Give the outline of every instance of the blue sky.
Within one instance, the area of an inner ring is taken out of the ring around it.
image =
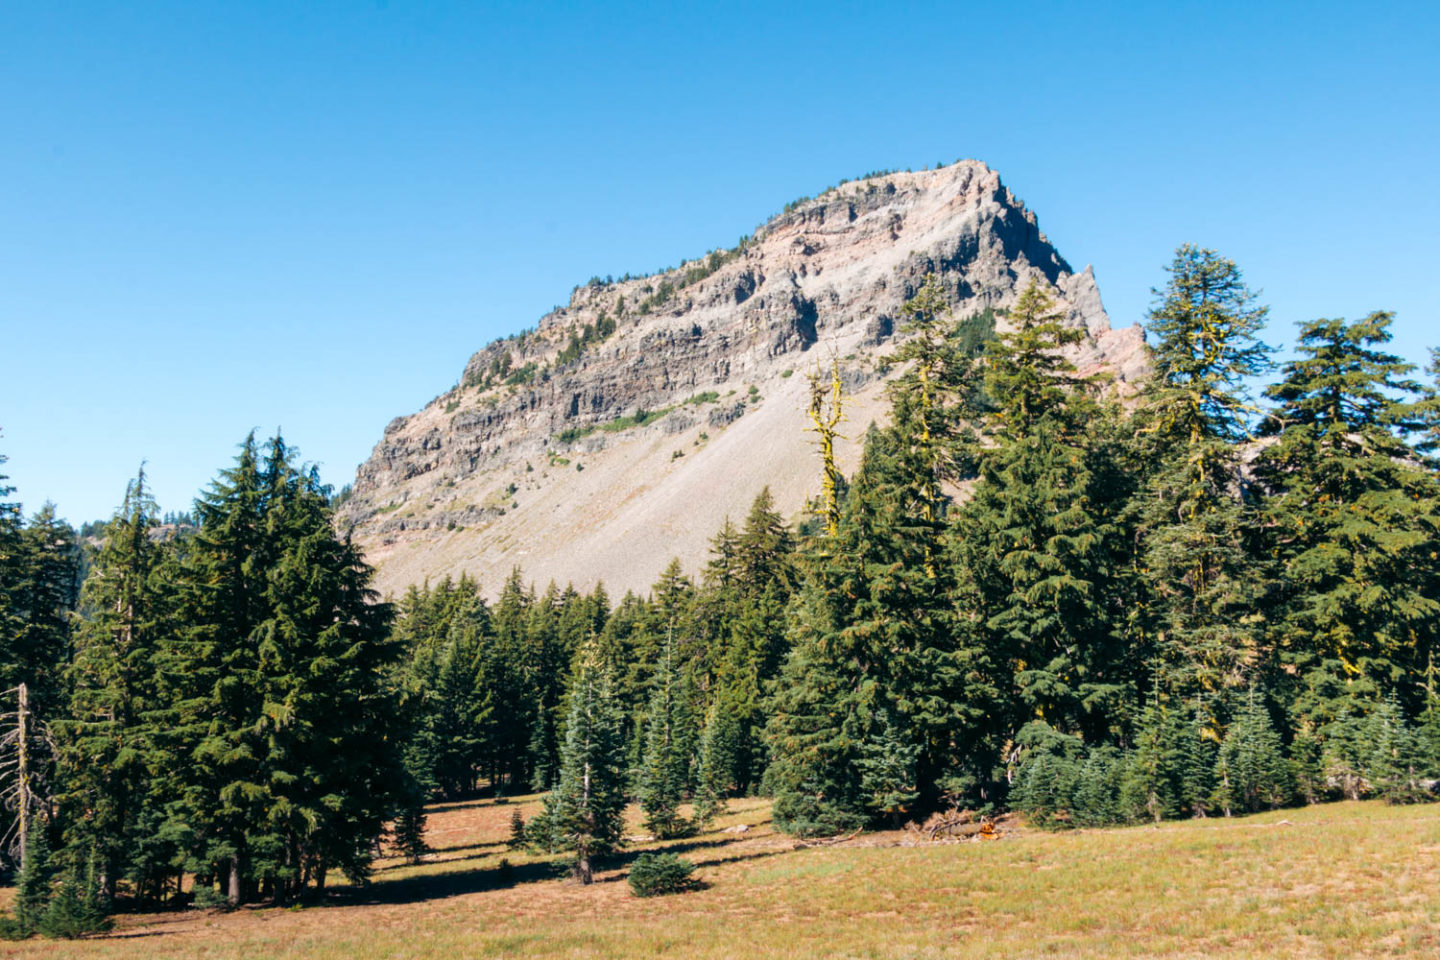
[[[978,157],[998,169],[1074,266],[1092,264],[1116,325],[1140,320],[1175,245],[1192,240],[1235,258],[1272,308],[1271,342],[1287,343],[1296,320],[1396,309],[1396,349],[1417,361],[1440,337],[1435,291],[1440,153],[1440,5],[1293,3],[722,4],[276,3],[0,4],[0,453],[28,511],[50,498],[74,522],[108,516],[143,458],[163,507],[180,510],[230,459],[246,432],[280,429],[337,486],[348,481],[392,417],[414,411],[454,383],[472,350],[532,323],[591,275],[648,271],[732,242],[792,199],[869,170]]]

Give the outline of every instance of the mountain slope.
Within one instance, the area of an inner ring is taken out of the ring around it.
[[[1140,327],[1112,331],[1090,269],[1075,273],[1039,230],[1036,220],[984,163],[966,161],[931,171],[880,175],[849,183],[787,208],[739,246],[652,276],[577,286],[568,305],[543,317],[534,331],[492,343],[471,357],[460,385],[412,416],[395,419],[360,472],[341,513],[378,569],[381,590],[396,593],[412,582],[467,571],[491,594],[515,564],[531,579],[587,586],[602,580],[613,593],[646,589],[672,555],[694,572],[725,515],[740,521],[757,491],[769,484],[782,511],[795,515],[818,487],[818,464],[805,426],[806,374],[837,359],[847,385],[847,441],[839,446],[843,469],[854,468],[864,426],[885,416],[884,383],[874,361],[891,349],[900,307],[930,272],[938,273],[957,316],[1009,305],[1034,275],[1052,285],[1071,322],[1088,332],[1074,359],[1083,370],[1109,369],[1123,385],[1142,374],[1146,360]]]

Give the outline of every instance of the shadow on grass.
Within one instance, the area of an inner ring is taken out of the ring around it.
[[[427,857],[420,866],[438,865],[485,858],[508,847],[502,841],[492,843],[460,844],[444,847],[430,848],[427,852]],[[377,875],[401,869],[408,869],[417,866],[404,859],[394,859],[374,868],[373,873]],[[436,856],[448,853],[464,854],[460,856]]]
[[[498,867],[436,875],[421,875],[371,884],[362,888],[350,888],[332,892],[325,901],[326,906],[369,904],[401,905],[435,900],[563,878],[570,874],[566,862],[543,861],[509,866],[508,871]],[[605,858],[596,865],[603,870],[623,869],[619,874],[598,879],[597,883],[623,882],[627,879],[629,866],[643,853],[662,852],[679,854],[718,850],[741,841],[733,840],[698,840],[666,846],[659,851],[623,851]],[[709,868],[725,864],[767,858],[787,851],[783,849],[770,849],[705,860],[700,866]]]

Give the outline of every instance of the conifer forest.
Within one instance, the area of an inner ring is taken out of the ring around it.
[[[1390,352],[1391,313],[1314,320],[1277,332],[1234,261],[1190,244],[1176,250],[1147,317],[1150,375],[1135,391],[1077,372],[1064,353],[1081,335],[1056,309],[1054,291],[1034,281],[1001,317],[961,315],[932,281],[907,300],[888,367],[889,418],[846,425],[864,458],[847,476],[833,455],[847,396],[837,368],[810,371],[817,497],[794,523],[759,489],[749,512],[715,529],[703,570],[670,564],[645,596],[530,582],[518,568],[500,585],[447,577],[384,599],[335,514],[336,496],[284,437],[248,438],[185,515],[163,516],[141,469],[106,524],[75,531],[48,505],[28,516],[0,477],[0,781],[5,792],[3,858],[17,891],[3,934],[73,936],[104,929],[121,909],[313,902],[336,877],[363,885],[384,849],[418,860],[431,849],[426,810],[441,802],[545,792],[543,807],[512,819],[511,847],[565,854],[571,875],[585,884],[627,843],[624,810],[636,803],[653,838],[689,837],[746,797],[769,798],[776,827],[797,838],[826,838],[916,823],[943,811],[1011,812],[1050,830],[1221,817],[1349,799],[1407,804],[1440,800],[1440,352],[1420,363]],[[651,883],[689,883],[683,862],[644,861]]]

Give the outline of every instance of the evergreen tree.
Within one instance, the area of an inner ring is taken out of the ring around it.
[[[181,759],[164,751],[154,715],[162,705],[158,677],[162,647],[168,635],[173,597],[165,571],[165,549],[150,536],[158,513],[141,471],[127,487],[123,503],[108,525],[83,590],[83,603],[89,614],[78,628],[68,679],[73,690],[67,719],[55,724],[59,742],[62,784],[60,802],[67,815],[67,840],[74,848],[92,851],[97,858],[102,894],[107,901],[115,896],[118,881],[138,865],[134,854],[142,847],[155,816],[151,779],[162,778]]]
[[[1439,674],[1433,653],[1428,659],[1424,679],[1424,706],[1419,716],[1416,733],[1417,749],[1427,776],[1440,782],[1440,684],[1436,684]]]
[[[73,869],[65,878],[49,904],[38,925],[39,932],[49,939],[75,939],[94,933],[108,931],[114,924],[107,914],[102,903],[94,856],[89,862],[86,878],[82,883]]]
[[[537,719],[537,705],[530,682],[532,668],[528,627],[529,611],[536,601],[534,593],[526,588],[521,570],[517,566],[503,585],[492,614],[494,639],[489,647],[484,672],[493,695],[493,716],[505,720],[490,727],[491,776],[498,786],[503,779],[512,793],[530,781],[529,748]]]
[[[622,728],[623,718],[614,690],[613,668],[601,659],[595,646],[589,644],[579,652],[575,679],[570,693],[559,780],[545,801],[543,816],[548,834],[563,848],[574,852],[574,875],[585,885],[593,880],[594,859],[611,851],[620,843],[625,802]]]
[[[1408,712],[1418,709],[1419,686],[1397,682],[1405,675],[1419,676],[1435,648],[1440,599],[1433,557],[1440,545],[1440,487],[1435,474],[1416,465],[1413,451],[1400,436],[1413,425],[1410,406],[1403,402],[1418,386],[1405,377],[1413,367],[1382,348],[1390,341],[1391,314],[1378,312],[1358,321],[1320,320],[1302,324],[1295,359],[1284,366],[1284,380],[1266,392],[1278,404],[1267,426],[1279,438],[1262,453],[1256,467],[1273,493],[1267,514],[1287,591],[1277,612],[1287,673],[1314,689],[1321,683],[1314,672],[1339,671],[1338,676],[1364,676],[1383,694],[1394,692]]]
[[[79,550],[74,529],[56,517],[53,504],[47,503],[24,527],[20,539],[20,564],[22,575],[14,584],[11,596],[21,623],[5,651],[7,663],[0,664],[0,671],[14,683],[27,683],[32,707],[39,717],[50,719],[62,714],[68,695],[63,673],[71,658],[71,619],[78,602]]]
[[[919,798],[916,773],[919,745],[904,738],[888,710],[881,710],[856,760],[856,766],[861,778],[860,789],[872,814],[894,827],[900,826]]]
[[[679,809],[688,775],[690,757],[686,749],[686,732],[694,723],[682,686],[681,670],[675,655],[675,641],[668,638],[654,679],[651,699],[646,719],[647,739],[640,779],[640,801],[645,814],[645,825],[657,838],[665,839],[690,833],[691,826],[681,815]]]
[[[1121,805],[1129,820],[1149,819],[1157,822],[1177,815],[1181,802],[1176,788],[1174,773],[1179,766],[1173,734],[1174,725],[1157,689],[1148,699],[1138,719],[1134,747],[1128,756],[1121,784]]]
[[[792,647],[771,700],[766,735],[772,758],[764,775],[764,789],[773,799],[773,813],[777,828],[798,836],[836,834],[864,827],[870,816],[859,788],[858,745],[867,733],[865,712],[876,693],[876,684],[866,676],[869,657],[864,647],[839,648],[843,635],[831,596],[821,583],[806,581],[792,610]]]
[[[1098,487],[1081,427],[1098,412],[1060,351],[1084,334],[1066,325],[1047,294],[1033,281],[1009,313],[1013,329],[988,343],[986,385],[994,410],[983,419],[993,444],[981,452],[981,480],[971,500],[960,509],[954,532],[954,561],[960,573],[960,603],[1006,681],[998,723],[1008,737],[1035,716],[1063,731],[1083,733],[1096,742],[1108,734],[1118,704],[1129,697],[1117,614],[1109,607],[1109,598],[1120,593],[1115,583],[1117,537],[1106,491]]]
[[[1015,809],[1025,813],[1032,823],[1042,826],[1070,826],[1074,821],[1073,812],[1082,782],[1081,774],[1085,760],[1084,744],[1077,736],[1062,732],[1039,719],[1026,724],[1018,733],[1015,740],[1018,765],[1013,772],[1010,802]],[[1087,800],[1095,809],[1104,806],[1096,798],[1087,795]],[[1096,784],[1088,783],[1086,788],[1093,791]]]
[[[13,904],[15,922],[20,937],[27,937],[38,931],[54,894],[53,885],[57,870],[53,862],[47,824],[37,822],[31,829],[23,866],[16,879],[16,892]]]
[[[1088,751],[1076,774],[1074,792],[1070,802],[1070,811],[1073,824],[1078,827],[1095,827],[1111,825],[1123,821],[1123,816],[1120,801],[1121,786],[1125,764],[1120,752],[1113,747],[1101,746]]]
[[[354,880],[364,880],[382,824],[403,805],[407,779],[401,762],[400,739],[386,735],[399,705],[391,679],[398,651],[389,637],[390,608],[369,589],[370,572],[354,546],[333,533],[329,493],[314,474],[294,467],[293,454],[278,436],[268,444],[262,464],[252,436],[231,467],[196,504],[199,521],[186,566],[190,626],[175,647],[173,670],[185,682],[184,697],[177,705],[177,736],[192,761],[181,769],[181,789],[195,815],[199,862],[223,878],[232,905],[264,894],[281,901],[312,885],[323,890],[328,870],[338,867]]]
[[[526,822],[518,807],[512,810],[510,822],[510,834],[506,842],[507,847],[513,850],[521,849],[528,845]]]
[[[22,622],[20,612],[22,605],[18,589],[24,573],[23,527],[21,505],[7,499],[14,491],[5,474],[0,473],[0,659],[5,670],[2,680],[7,688],[19,681],[18,673],[22,658],[15,648]],[[9,459],[0,453],[0,469]]]
[[[1254,688],[1247,693],[1244,704],[1231,724],[1221,744],[1216,762],[1216,803],[1228,818],[1233,811],[1254,812],[1266,807],[1275,808],[1288,802],[1292,794],[1289,766],[1283,754],[1280,738],[1274,729],[1270,715]]]
[[[699,759],[694,806],[695,819],[700,823],[708,823],[726,809],[726,799],[737,786],[738,777],[736,771],[741,762],[741,739],[740,724],[725,701],[717,698],[709,708],[699,745]]]
[[[1132,616],[1133,629],[1150,654],[1157,655],[1168,685],[1180,695],[1191,696],[1245,683],[1259,666],[1264,638],[1259,610],[1271,577],[1252,541],[1259,524],[1240,477],[1238,445],[1248,439],[1255,410],[1246,381],[1268,370],[1270,349],[1258,337],[1267,315],[1232,260],[1188,244],[1180,247],[1168,269],[1170,277],[1149,315],[1148,328],[1156,338],[1153,376],[1142,395],[1137,432],[1148,478],[1137,512],[1140,568],[1145,570],[1143,600]]]
[[[1392,697],[1386,699],[1370,718],[1372,753],[1368,773],[1375,793],[1389,803],[1402,804],[1431,801],[1438,797],[1425,783],[1425,759],[1419,738],[1407,722],[1396,700]]]

